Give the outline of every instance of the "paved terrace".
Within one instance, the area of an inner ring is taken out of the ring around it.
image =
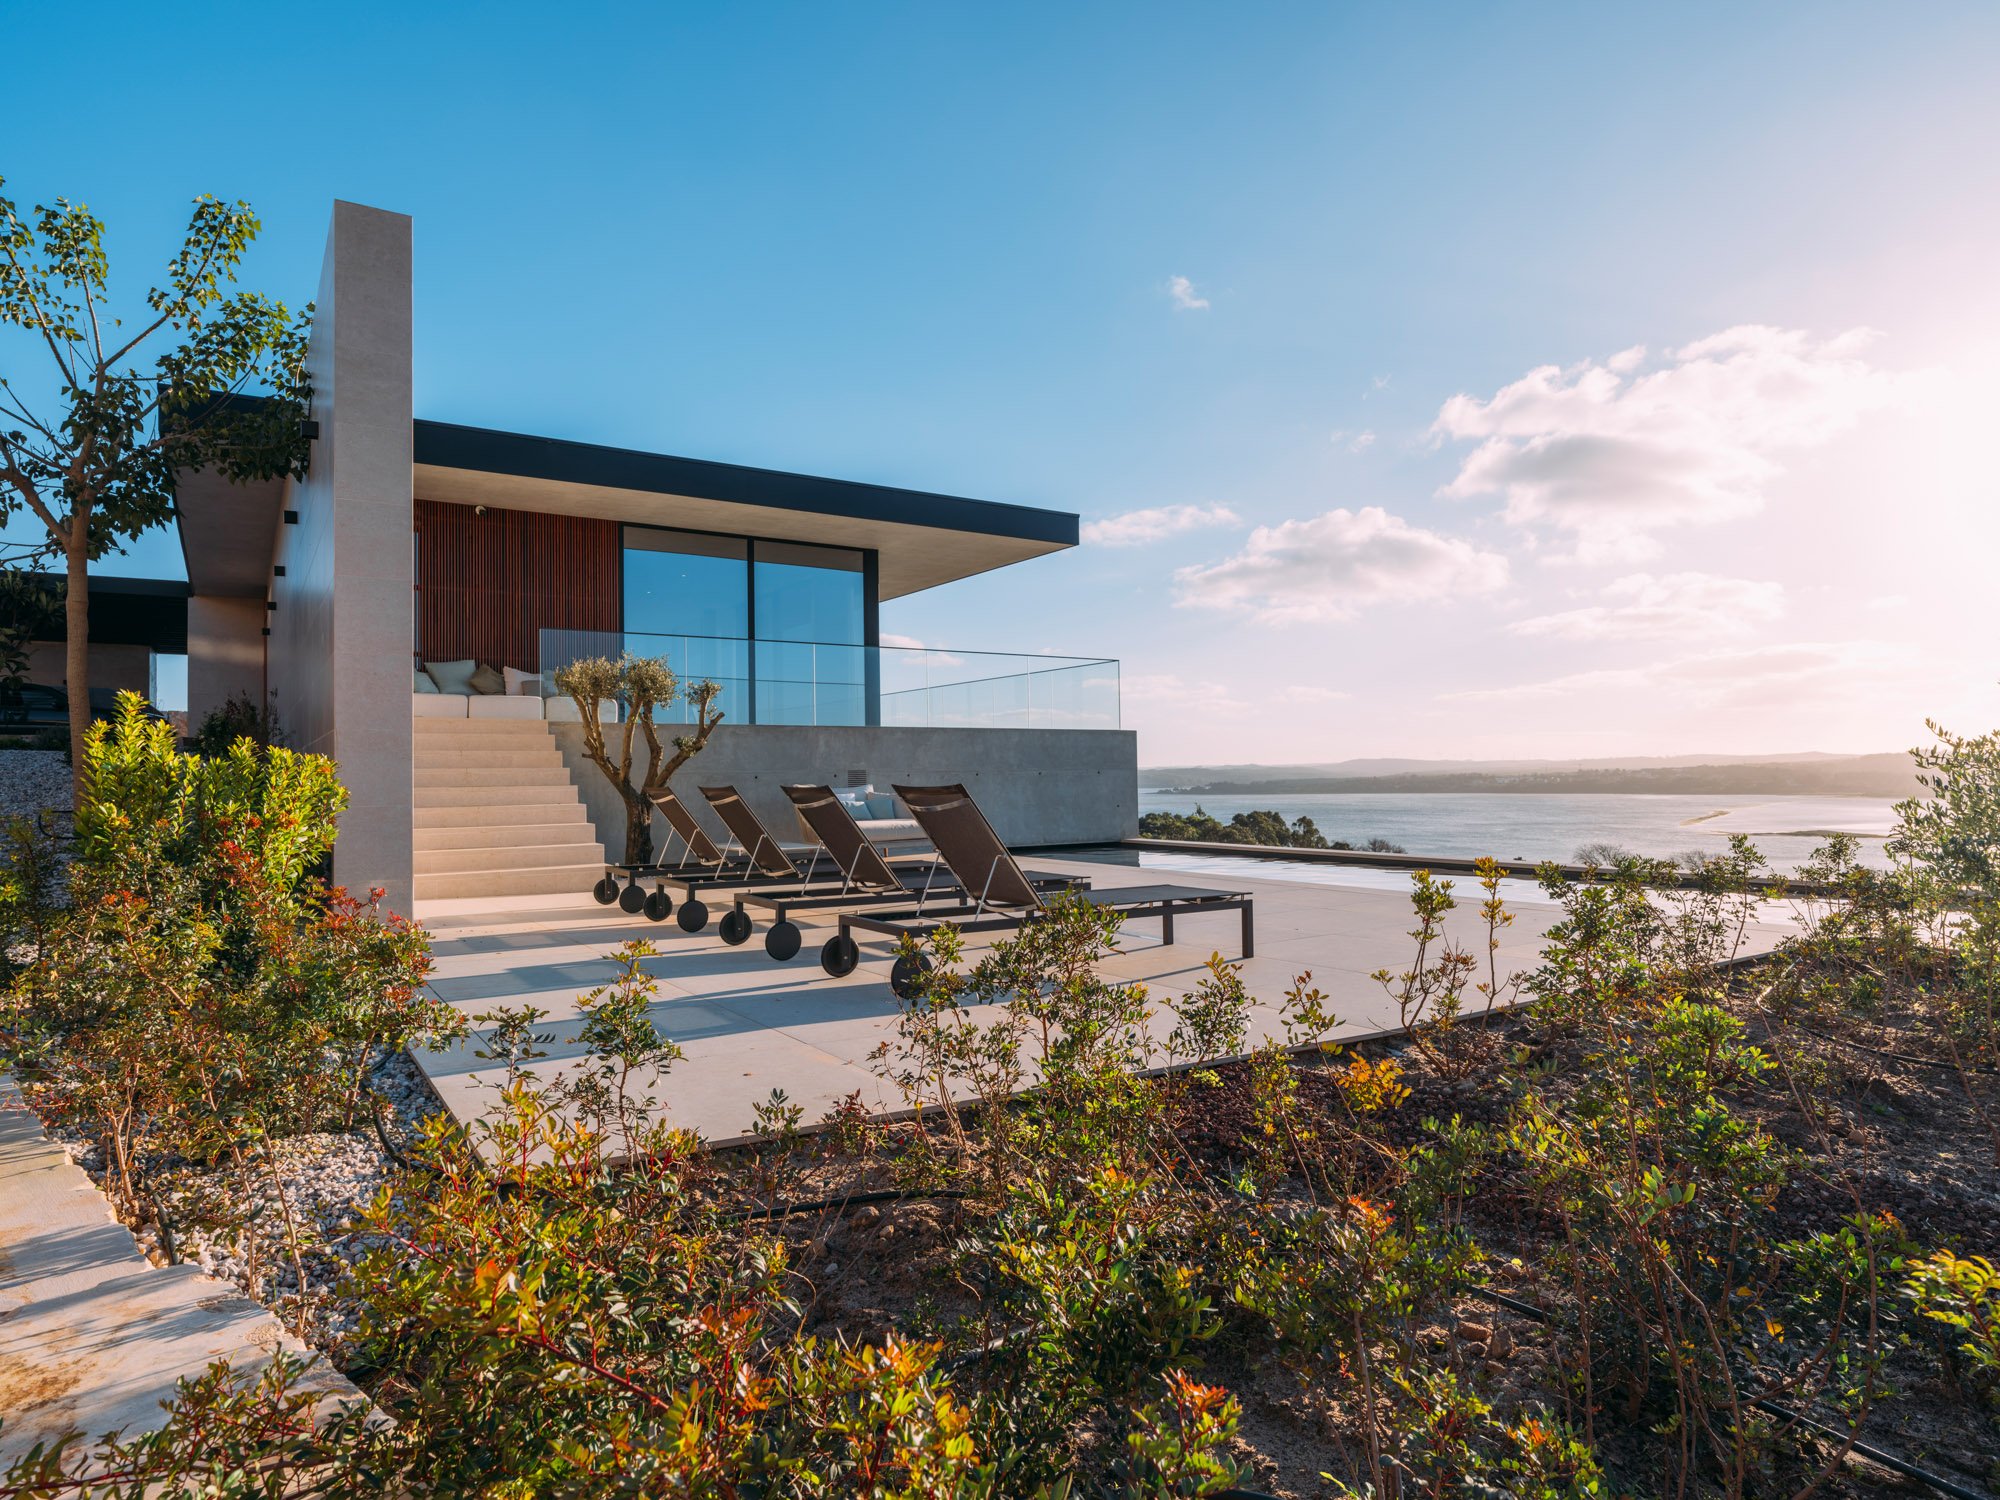
[[[654,1093],[665,1102],[670,1120],[720,1146],[752,1132],[755,1106],[779,1088],[815,1123],[836,1102],[856,1093],[876,1113],[903,1109],[904,1100],[871,1070],[868,1054],[893,1035],[898,1005],[887,984],[891,950],[885,939],[864,940],[862,963],[852,975],[834,980],[818,967],[818,945],[836,929],[831,919],[801,915],[805,944],[792,962],[776,964],[762,950],[763,919],[749,943],[731,949],[710,928],[697,936],[596,904],[588,896],[419,903],[417,914],[434,935],[434,992],[471,1018],[500,1006],[534,1005],[548,1014],[538,1029],[554,1037],[532,1069],[543,1076],[561,1070],[582,1051],[574,1042],[578,998],[615,976],[605,954],[632,938],[647,938],[663,951],[645,966],[660,981],[654,1023],[687,1054]],[[1333,874],[1334,880],[1374,879],[1374,887],[1275,877],[1248,861],[1148,856],[1148,867],[1055,857],[1025,860],[1033,869],[1087,875],[1097,890],[1161,883],[1245,889],[1256,895],[1256,956],[1239,967],[1254,999],[1253,1042],[1279,1034],[1278,1005],[1295,975],[1308,970],[1345,1023],[1335,1039],[1351,1041],[1395,1032],[1396,1008],[1370,974],[1404,969],[1413,952],[1406,876],[1381,872]],[[1121,952],[1102,966],[1106,975],[1146,984],[1155,1001],[1184,993],[1201,979],[1210,952],[1240,955],[1237,915],[1177,916],[1175,945],[1160,944],[1158,920],[1135,920],[1121,933]],[[453,1115],[467,1122],[490,1106],[500,1071],[473,1055],[483,1042],[473,1039],[417,1059]],[[1504,933],[1498,963],[1503,976],[1532,968],[1558,909],[1525,882],[1509,882],[1506,895],[1517,920]],[[1461,878],[1448,933],[1482,956],[1485,939],[1474,882]],[[1779,913],[1752,931],[1748,951],[1767,951],[1788,931]],[[710,912],[720,915],[727,898],[709,897]]]
[[[42,1128],[11,1083],[0,1074],[0,1419],[0,1467],[75,1430],[90,1443],[116,1429],[130,1436],[160,1428],[179,1380],[201,1376],[213,1361],[224,1360],[245,1380],[255,1376],[279,1349],[309,1354],[265,1309],[191,1266],[154,1267],[142,1256],[131,1232],[113,1219],[105,1198]],[[322,1362],[298,1386],[343,1402],[360,1399],[353,1386]]]

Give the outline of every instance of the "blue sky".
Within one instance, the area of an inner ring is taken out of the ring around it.
[[[333,197],[411,212],[417,232],[417,404],[420,415],[1070,509],[1099,524],[1077,552],[886,606],[884,628],[926,644],[1118,656],[1143,761],[1895,748],[1918,739],[1926,712],[1982,729],[2000,712],[1984,597],[1998,533],[1983,429],[2000,389],[1999,11],[1989,6],[1144,6],[340,7],[337,13],[272,6],[98,7],[85,35],[69,6],[10,6],[10,52],[74,62],[14,74],[0,167],[17,199],[82,198],[107,219],[125,288],[157,269],[196,192],[251,199],[266,223],[248,279],[294,302],[311,295]],[[171,537],[116,564],[138,574],[179,568]]]

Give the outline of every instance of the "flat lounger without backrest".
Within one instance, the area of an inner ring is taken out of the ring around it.
[[[1042,893],[1025,874],[963,786],[897,787],[895,791],[921,825],[964,894],[956,907],[842,914],[839,931],[821,950],[822,967],[836,976],[852,972],[859,960],[855,929],[893,937],[922,936],[947,923],[967,933],[1013,931],[1047,910]],[[1248,891],[1162,885],[1117,890],[1077,892],[1078,897],[1098,907],[1128,916],[1160,917],[1164,943],[1172,944],[1175,916],[1232,911],[1240,914],[1242,957],[1254,955],[1254,902]],[[907,959],[899,959],[890,979],[899,998],[913,994],[919,974]]]
[[[947,866],[935,858],[892,863],[858,825],[849,810],[829,787],[819,785],[784,786],[804,827],[814,835],[838,878],[838,889],[799,889],[788,891],[746,889],[735,895],[735,910],[723,919],[722,937],[733,944],[745,941],[753,930],[747,908],[753,906],[770,911],[774,920],[765,942],[767,954],[781,961],[794,957],[802,939],[791,912],[860,907],[878,904],[906,906],[914,901],[920,909],[933,899],[949,907],[965,900],[965,892]],[[1078,877],[1023,872],[1023,879],[1042,892],[1088,885]]]

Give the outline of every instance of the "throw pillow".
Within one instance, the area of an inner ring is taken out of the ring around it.
[[[869,788],[854,788],[835,789],[835,798],[857,818],[865,818],[870,816],[868,802]]]
[[[472,692],[471,679],[478,665],[476,661],[468,659],[459,661],[424,663],[425,669],[435,682],[440,692],[450,694],[468,694]]]
[[[481,664],[469,679],[472,692],[482,695],[501,695],[505,693],[507,685],[501,673],[489,665]]]
[[[414,672],[413,692],[417,695],[436,695],[439,691],[436,682],[421,668],[416,668]]]
[[[539,674],[526,673],[510,667],[502,667],[502,674],[505,681],[505,691],[508,695],[541,696],[541,678]]]
[[[892,793],[872,792],[866,799],[870,815],[874,819],[897,819],[903,815],[896,797]]]

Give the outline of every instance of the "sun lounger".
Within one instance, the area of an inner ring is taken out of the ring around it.
[[[933,900],[943,906],[961,905],[967,895],[951,870],[935,857],[890,862],[856,822],[847,806],[825,785],[798,785],[782,788],[793,803],[803,826],[814,835],[826,856],[816,889],[806,880],[789,890],[746,888],[735,894],[734,909],[723,917],[718,932],[731,946],[747,941],[753,930],[750,907],[769,912],[773,924],[765,936],[766,954],[782,962],[797,955],[802,939],[792,913],[886,904],[924,908]],[[1089,885],[1080,877],[1018,872],[1033,889],[1048,891]]]
[[[1013,931],[1046,912],[1045,894],[1025,874],[963,786],[898,787],[896,792],[930,838],[962,894],[957,905],[841,913],[838,932],[822,946],[821,964],[830,975],[850,974],[860,961],[855,930],[892,937],[923,936],[948,923],[965,933]],[[1094,905],[1130,917],[1159,917],[1164,943],[1172,944],[1176,917],[1230,911],[1240,914],[1242,957],[1254,955],[1253,897],[1244,890],[1162,885],[1103,891],[1080,890],[1075,894]],[[902,999],[914,994],[927,960],[899,958],[891,974],[891,989]]]
[[[601,903],[618,902],[623,910],[661,922],[676,909],[669,891],[683,895],[678,921],[684,931],[695,932],[706,926],[709,913],[698,892],[720,885],[767,883],[808,884],[814,879],[818,849],[788,851],[773,837],[733,787],[701,787],[701,792],[730,833],[730,845],[719,847],[670,788],[662,790],[651,799],[670,827],[667,851],[680,847],[679,859],[642,865],[611,864],[593,892]],[[649,881],[655,888],[648,894],[642,886]],[[626,880],[622,890],[617,886],[620,875]]]

